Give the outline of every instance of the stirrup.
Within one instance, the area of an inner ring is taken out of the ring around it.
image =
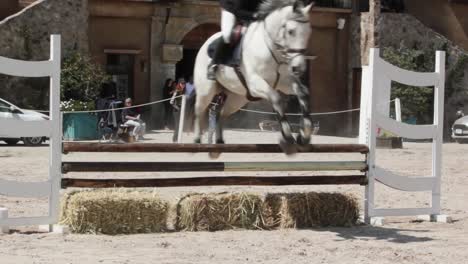
[[[213,64],[213,65],[208,66],[207,77],[207,79],[212,80],[216,80],[216,74],[218,66],[217,64]]]

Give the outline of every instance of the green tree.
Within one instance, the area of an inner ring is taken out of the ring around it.
[[[410,86],[395,82],[392,82],[392,90],[391,95],[392,99],[396,98],[400,98],[402,105],[402,117],[404,120],[412,116],[416,118],[419,124],[431,123],[433,119],[433,113],[434,91],[433,87],[418,87]],[[383,58],[390,63],[401,68],[408,70],[420,72],[434,72],[434,55],[435,49],[428,50],[424,50],[411,49],[403,47],[399,49],[389,47],[383,49]]]
[[[96,100],[101,90],[102,84],[110,80],[109,76],[102,70],[100,66],[92,62],[90,57],[79,53],[75,52],[63,60],[61,76],[61,101],[67,101],[82,102],[88,104]]]

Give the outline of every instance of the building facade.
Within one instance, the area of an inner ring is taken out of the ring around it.
[[[65,57],[69,50],[76,49],[89,53],[95,61],[102,66],[116,85],[118,98],[133,97],[136,104],[162,100],[164,83],[167,78],[191,77],[196,54],[206,39],[219,30],[220,10],[218,1],[175,0],[41,0],[34,3],[16,16],[0,22],[0,32],[6,31],[2,36],[10,36],[12,41],[22,42],[17,29],[10,25],[25,24],[21,20],[26,18],[31,20],[28,25],[33,40],[28,46],[46,47],[47,35],[54,33],[62,34]],[[383,46],[398,46],[401,40],[421,39],[428,43],[437,33],[448,39],[450,43],[463,51],[468,50],[468,0],[408,0],[404,1],[364,0],[316,0],[317,5],[311,12],[311,35],[308,53],[317,56],[317,60],[309,61],[307,78],[310,89],[312,112],[317,113],[338,111],[358,108],[360,99],[360,74],[362,66],[367,64],[367,52],[370,47]],[[338,114],[314,116],[314,120],[320,122],[320,132],[325,134],[350,135],[357,132],[358,111]],[[0,19],[16,12],[35,1],[2,0],[0,4]],[[161,128],[164,113],[163,105],[155,105],[147,115],[152,128]],[[240,118],[251,121],[244,124],[250,127],[256,126],[260,120],[272,117],[243,113]],[[251,103],[248,107],[261,110],[271,110],[268,104]],[[55,26],[47,29],[47,20],[43,12],[49,12]],[[0,53],[11,54],[11,45],[6,48],[0,47]],[[392,28],[399,21],[408,24]],[[21,54],[18,58],[29,57]],[[38,54],[44,53],[38,49]]]

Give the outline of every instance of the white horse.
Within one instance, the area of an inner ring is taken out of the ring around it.
[[[197,88],[197,95],[195,109],[196,120],[195,125],[196,143],[201,143],[202,131],[206,123],[206,113],[212,99],[217,93],[224,91],[228,96],[221,112],[221,116],[216,129],[216,144],[223,144],[222,120],[234,113],[249,102],[249,98],[255,97],[268,100],[277,114],[281,126],[282,138],[280,145],[287,154],[296,152],[295,142],[301,146],[310,143],[311,129],[312,125],[309,114],[309,96],[308,87],[301,84],[300,79],[306,68],[305,55],[311,30],[309,20],[309,12],[313,4],[304,7],[301,0],[292,1],[276,0],[265,0],[259,13],[264,15],[261,20],[251,23],[247,29],[242,44],[242,56],[239,68],[246,82],[241,81],[233,67],[219,66],[215,81],[207,80],[207,66],[211,60],[208,54],[208,46],[215,40],[221,36],[219,32],[208,39],[201,48],[196,58],[194,74],[194,83]],[[279,91],[285,94],[293,94],[297,95],[303,115],[300,133],[296,140],[293,136],[290,126],[285,116],[284,109]]]

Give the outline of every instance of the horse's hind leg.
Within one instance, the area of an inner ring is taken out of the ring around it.
[[[204,87],[203,92],[197,93],[196,101],[195,106],[195,117],[194,130],[195,136],[194,143],[201,143],[201,139],[203,134],[203,132],[206,126],[207,116],[207,110],[214,96],[219,89],[219,85],[215,82],[206,82]]]

